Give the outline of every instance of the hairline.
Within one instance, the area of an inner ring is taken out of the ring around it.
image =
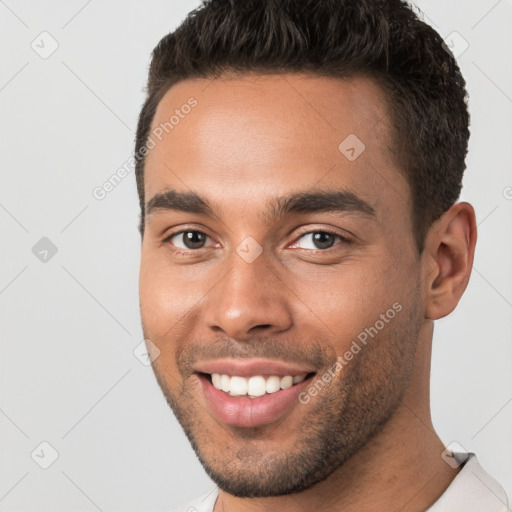
[[[266,75],[293,75],[308,78],[326,78],[345,81],[360,79],[367,80],[372,83],[381,94],[378,100],[382,105],[385,111],[384,117],[391,121],[386,124],[387,128],[384,132],[383,149],[387,148],[390,154],[394,169],[405,178],[411,203],[409,210],[414,237],[419,255],[423,252],[426,232],[420,237],[417,232],[414,190],[412,184],[411,175],[404,167],[404,162],[399,153],[391,148],[396,148],[400,135],[395,123],[395,107],[393,103],[392,90],[396,93],[396,81],[392,79],[392,75],[378,70],[350,68],[344,71],[332,72],[325,72],[319,69],[292,70],[284,68],[275,67],[258,68],[257,66],[245,68],[236,66],[228,66],[219,71],[191,74],[181,76],[174,80],[168,80],[162,83],[145,102],[143,109],[152,102],[153,112],[142,144],[146,144],[153,127],[158,108],[167,94],[174,86],[186,81],[201,80],[213,80],[228,81],[246,77]],[[139,226],[140,237],[144,236],[145,198],[144,184],[146,156],[143,156],[136,168],[137,176],[137,181],[142,180],[141,215]]]

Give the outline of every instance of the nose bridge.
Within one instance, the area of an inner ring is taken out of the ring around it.
[[[248,241],[249,246],[243,243],[226,259],[225,268],[222,272],[224,276],[211,291],[206,302],[205,319],[209,328],[217,331],[220,329],[232,338],[242,340],[247,337],[252,329],[259,327],[276,332],[288,329],[292,322],[292,316],[287,299],[286,288],[277,276],[265,254],[260,250],[258,255],[250,254],[253,249]]]

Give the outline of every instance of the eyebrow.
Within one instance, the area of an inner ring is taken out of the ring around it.
[[[195,193],[183,193],[172,190],[154,195],[150,201],[146,204],[146,215],[149,216],[158,211],[173,210],[199,214],[211,217],[218,217],[208,201]]]
[[[291,213],[315,213],[330,212],[334,213],[339,212],[359,213],[369,217],[375,217],[375,209],[368,203],[349,190],[337,190],[333,191],[321,191],[303,192],[295,193],[289,196],[283,197],[272,198],[269,203],[268,213],[264,213],[264,217],[267,221],[272,222]]]
[[[322,191],[298,192],[287,196],[271,198],[267,205],[267,211],[262,214],[262,219],[269,223],[273,222],[292,213],[302,213],[345,212],[361,214],[368,217],[376,217],[375,209],[368,203],[349,190],[337,190],[333,191]],[[174,190],[168,190],[153,196],[146,206],[146,217],[160,211],[172,210],[198,214],[219,219],[219,208],[195,192],[178,192]]]

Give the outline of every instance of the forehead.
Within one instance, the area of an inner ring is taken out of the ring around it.
[[[231,192],[235,201],[238,188],[251,189],[255,201],[272,192],[302,190],[318,184],[324,188],[341,187],[359,191],[360,195],[378,205],[386,194],[401,197],[406,204],[409,192],[407,183],[397,169],[393,159],[391,129],[388,107],[384,94],[376,82],[364,76],[345,80],[296,74],[226,76],[216,79],[190,79],[179,82],[169,89],[159,104],[151,128],[152,133],[160,129],[160,139],[154,137],[155,145],[147,155],[145,169],[145,189],[146,201],[166,188],[180,189],[209,190],[211,194]]]

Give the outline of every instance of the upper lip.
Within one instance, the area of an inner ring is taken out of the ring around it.
[[[315,371],[311,366],[288,362],[261,358],[243,359],[240,358],[236,359],[233,358],[229,359],[218,359],[199,362],[194,365],[194,370],[199,373],[218,374],[226,374],[232,376],[237,376],[248,377],[257,375],[266,376],[285,376],[287,375],[296,376],[310,373]]]

